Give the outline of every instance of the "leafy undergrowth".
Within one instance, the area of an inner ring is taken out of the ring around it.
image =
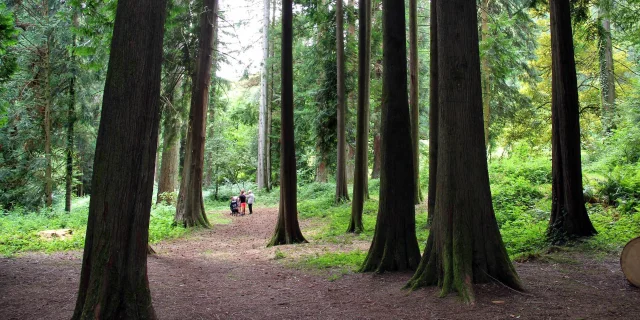
[[[12,256],[21,252],[34,251],[51,252],[83,249],[88,215],[89,197],[74,199],[71,212],[67,213],[61,208],[31,213],[18,209],[13,211],[0,213],[0,256]],[[159,204],[152,207],[149,231],[149,240],[152,244],[162,240],[182,237],[189,233],[190,229],[174,226],[173,221],[176,207],[172,206]],[[70,237],[63,239],[43,239],[37,234],[42,230],[71,229],[72,233]],[[208,213],[208,219],[213,224],[227,224],[232,221],[219,213]]]

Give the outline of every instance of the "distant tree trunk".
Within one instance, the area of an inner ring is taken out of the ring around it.
[[[345,93],[345,78],[344,43],[343,0],[336,0],[336,35],[337,69],[337,149],[336,192],[335,201],[338,203],[349,200],[346,171],[346,129],[345,122],[346,118]]]
[[[483,283],[495,280],[520,291],[522,286],[503,244],[493,210],[489,182],[486,152],[483,143],[482,100],[476,7],[476,0],[440,0],[436,2],[437,26],[438,92],[439,133],[438,167],[435,212],[433,223],[420,266],[406,287],[415,288],[427,285],[439,285],[442,289],[441,296],[456,290],[465,302],[474,302],[473,283]]]
[[[43,70],[41,71],[43,75],[42,83],[40,85],[44,92],[43,113],[44,144],[45,164],[45,203],[48,208],[52,206],[52,191],[53,187],[52,170],[52,160],[51,143],[52,139],[51,126],[51,111],[52,105],[51,80],[51,63],[50,58],[51,50],[51,46],[53,39],[52,31],[48,30],[46,37],[46,42],[44,46],[42,55],[43,63]],[[44,12],[43,16],[48,20],[49,14],[49,10],[47,5],[43,3]]]
[[[315,181],[318,182],[324,183],[328,182],[328,173],[327,162],[326,160],[321,158],[316,168],[316,177]]]
[[[561,243],[571,238],[587,236],[591,236],[597,233],[588,217],[584,203],[581,166],[579,110],[579,105],[572,32],[569,1],[563,0],[550,0],[551,41],[552,49],[552,210],[547,234],[554,243]]]
[[[489,135],[490,115],[491,93],[491,71],[488,54],[485,54],[482,58],[481,64],[482,68],[483,103],[484,135],[486,149],[489,149]],[[487,43],[489,36],[489,22],[488,13],[490,0],[481,0],[481,27],[482,41]]]
[[[411,133],[414,162],[414,178],[416,187],[415,190],[415,204],[420,204],[422,201],[422,195],[420,186],[419,169],[420,169],[419,160],[419,78],[418,44],[417,31],[418,27],[417,22],[417,0],[409,0],[409,21],[410,63],[410,97],[411,119]]]
[[[75,111],[76,96],[75,85],[76,80],[75,59],[76,35],[73,33],[72,40],[72,48],[70,56],[70,60],[72,68],[69,83],[69,98],[67,116],[67,135],[66,158],[65,196],[65,212],[71,212],[71,206],[73,183],[73,160],[74,138],[74,125],[76,120]],[[78,16],[76,12],[74,12],[72,18],[72,23],[76,28],[78,25]]]
[[[260,189],[268,188],[268,172],[267,168],[268,164],[267,156],[269,144],[268,141],[268,88],[267,81],[269,50],[269,23],[270,13],[269,8],[270,4],[270,0],[264,0],[263,17],[263,61],[261,71],[261,81],[260,104],[258,131],[258,152],[257,183],[257,187]]]
[[[217,16],[218,0],[204,0],[202,12],[200,18],[200,28],[199,45],[196,70],[192,88],[191,106],[185,160],[179,194],[175,220],[178,224],[188,227],[198,226],[209,227],[210,225],[205,213],[202,192],[202,186],[207,108],[209,100],[209,89],[213,58],[215,20]]]
[[[268,246],[306,242],[299,227],[297,205],[297,179],[294,132],[293,79],[292,32],[292,22],[293,18],[292,9],[292,0],[282,0],[282,23],[281,72],[281,122],[280,165],[280,200],[278,218],[274,234],[269,242]]]
[[[610,19],[610,14],[612,5],[612,0],[601,0],[598,8],[601,21],[601,25],[599,29],[600,80],[601,84],[602,116],[603,131],[608,132],[615,128],[615,100],[616,96],[615,91],[615,80],[613,58]]]
[[[381,159],[381,137],[379,131],[379,125],[373,128],[374,133],[373,148],[373,166],[371,175],[371,179],[380,179]]]
[[[156,315],[152,305],[147,274],[148,229],[153,189],[153,175],[158,135],[162,50],[166,2],[154,0],[118,0],[103,100],[101,120],[97,138],[88,221],[78,297],[72,319],[155,319]]]
[[[267,186],[267,191],[271,191],[273,184],[272,170],[273,166],[272,148],[273,146],[272,138],[273,114],[274,105],[275,87],[275,63],[272,62],[270,66],[270,74],[271,72],[269,90],[270,94],[269,98],[267,132],[267,179],[268,177]],[[276,24],[276,9],[277,5],[276,0],[273,0],[271,7],[272,9],[271,28],[274,29]],[[273,61],[275,57],[275,38],[270,43],[270,53],[271,61]]]
[[[353,198],[351,214],[351,219],[348,227],[347,232],[359,233],[364,230],[362,220],[363,208],[365,197],[365,192],[368,170],[367,160],[368,152],[368,123],[369,103],[368,90],[370,78],[370,58],[369,37],[368,29],[370,22],[371,0],[360,0],[359,5],[359,19],[360,23],[359,27],[358,56],[358,99],[357,122],[356,145],[356,154],[354,175]]]
[[[438,122],[439,117],[438,106],[438,41],[437,25],[438,27],[436,1],[432,0],[430,4],[430,87],[429,91],[430,93],[429,102],[430,106],[429,111],[429,179],[427,203],[428,210],[427,227],[432,224],[435,212],[437,167],[438,147]]]
[[[174,94],[175,88],[180,86],[179,81],[169,87],[169,91],[166,98],[168,102],[164,110],[163,129],[163,142],[162,157],[158,182],[157,204],[167,199],[162,199],[161,194],[175,192],[178,176],[179,154],[180,148],[179,143],[181,122],[178,116],[178,112],[175,108],[174,103]],[[173,198],[172,203],[176,200]]]
[[[408,99],[407,82],[405,19],[404,1],[383,0],[383,54],[384,58],[382,124],[382,165],[378,216],[373,241],[361,270],[379,272],[414,269],[418,266],[420,257],[415,230],[415,209],[414,204],[415,186]]]

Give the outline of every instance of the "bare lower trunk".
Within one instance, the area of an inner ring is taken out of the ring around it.
[[[414,289],[422,286],[437,285],[442,288],[441,296],[456,290],[465,302],[474,302],[473,284],[495,281],[521,291],[522,286],[503,244],[493,210],[490,190],[485,148],[483,143],[482,98],[476,8],[476,0],[438,0],[432,13],[437,15],[438,106],[439,118],[437,138],[440,143],[437,159],[438,164],[435,212],[426,248],[418,269],[406,287]]]
[[[383,22],[384,59],[382,123],[382,163],[379,206],[376,226],[373,240],[361,270],[379,272],[414,269],[418,266],[420,258],[415,229],[414,184],[413,162],[407,86],[405,19],[404,3],[396,0],[383,0]],[[397,196],[400,189],[403,196]]]
[[[560,243],[572,238],[595,235],[597,233],[588,217],[584,203],[581,166],[579,108],[577,83],[570,12],[570,5],[568,1],[550,0],[550,9],[552,56],[552,210],[549,224],[548,235],[553,242]]]
[[[261,71],[261,80],[260,103],[258,130],[258,163],[256,176],[257,180],[257,187],[262,190],[268,186],[268,172],[267,168],[268,164],[267,155],[267,150],[269,146],[268,141],[268,102],[267,98],[268,94],[267,78],[269,51],[269,10],[270,0],[264,0],[263,19],[263,59]]]
[[[379,132],[376,132],[374,136],[373,145],[373,166],[371,175],[371,179],[379,179],[380,177],[381,159],[380,149],[381,151],[381,137]]]
[[[67,135],[66,158],[65,197],[65,212],[71,212],[71,206],[73,183],[73,161],[74,139],[74,127],[76,119],[75,114],[76,93],[75,88],[76,77],[74,68],[71,72],[69,87],[69,101],[67,115]],[[74,33],[72,39],[71,64],[75,67],[75,52],[73,51],[76,47],[76,37]],[[78,15],[74,12],[72,19],[74,27],[78,27]]]
[[[281,60],[282,64],[281,73],[281,124],[280,165],[280,201],[278,217],[274,233],[268,246],[306,242],[300,230],[297,215],[297,179],[295,150],[294,127],[293,85],[292,24],[293,17],[292,10],[292,0],[282,0],[282,49]]]
[[[599,6],[599,14],[601,18],[601,26],[599,30],[600,75],[601,89],[602,113],[602,122],[604,131],[608,132],[615,128],[615,100],[616,96],[615,91],[615,79],[613,59],[610,19],[610,14],[612,5],[612,0],[602,0]]]
[[[345,94],[345,65],[344,57],[343,4],[343,0],[337,0],[336,5],[336,29],[337,73],[337,147],[336,192],[335,201],[339,203],[349,200],[347,184],[346,161],[346,128],[345,123],[346,117]]]
[[[367,159],[368,153],[368,125],[369,101],[368,92],[370,72],[370,61],[369,36],[368,29],[370,22],[371,0],[360,0],[359,15],[360,24],[359,31],[358,96],[357,124],[356,145],[356,155],[354,175],[353,198],[351,214],[351,219],[348,227],[347,232],[359,233],[364,230],[362,219],[364,201],[369,190],[365,191],[368,171]]]
[[[117,6],[109,63],[104,92],[100,125],[97,138],[92,183],[92,189],[79,289],[73,319],[157,319],[151,301],[147,269],[148,230],[153,188],[153,175],[158,135],[162,49],[166,2],[154,0],[119,0]]]
[[[175,219],[178,224],[188,227],[198,226],[209,227],[209,223],[205,213],[202,192],[202,187],[207,110],[209,99],[209,89],[213,58],[213,50],[215,34],[215,22],[217,18],[218,0],[205,0],[200,18],[199,54],[197,58],[198,62],[192,88],[191,106],[185,159]]]

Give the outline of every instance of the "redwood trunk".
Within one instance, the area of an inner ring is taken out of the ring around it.
[[[371,179],[380,179],[381,159],[381,137],[379,132],[379,125],[374,127],[375,133],[373,141],[373,166],[371,175]]]
[[[370,22],[371,0],[360,0],[359,5],[359,41],[358,56],[359,60],[358,69],[358,99],[357,122],[356,145],[356,154],[354,176],[353,197],[351,217],[347,232],[359,233],[364,230],[362,219],[364,201],[367,195],[366,185],[368,170],[367,160],[368,152],[368,138],[369,102],[368,94],[370,71],[370,57],[369,40],[370,36],[368,30]]]
[[[292,0],[282,0],[282,17],[281,78],[281,111],[280,176],[280,200],[278,218],[274,234],[269,242],[268,246],[306,242],[299,227],[297,207],[297,179],[295,150],[294,127],[293,87],[292,34]]]
[[[473,283],[482,283],[496,280],[507,286],[517,289],[523,289],[502,242],[492,206],[487,164],[483,137],[482,100],[476,7],[476,0],[438,0],[435,12],[437,16],[438,102],[439,119],[438,138],[439,144],[435,215],[425,251],[417,271],[406,286],[413,288],[429,285],[441,286],[443,296],[456,290],[467,303],[474,301]]]
[[[75,86],[76,79],[75,72],[75,52],[73,51],[76,47],[76,36],[75,33],[72,37],[72,49],[70,58],[72,67],[69,86],[69,101],[67,115],[67,135],[66,158],[65,196],[65,212],[71,212],[71,206],[73,182],[73,160],[74,138],[74,127],[76,119],[75,112],[76,95]],[[78,15],[74,12],[72,19],[74,27],[78,27]]]
[[[203,0],[203,11],[200,17],[200,27],[199,46],[196,70],[192,90],[191,105],[185,159],[175,219],[177,223],[187,227],[199,226],[206,227],[210,226],[205,212],[202,191],[206,122],[213,55],[215,20],[217,16],[218,0]]]
[[[361,270],[379,272],[415,269],[420,259],[415,230],[415,221],[414,192],[415,187],[407,86],[405,15],[404,2],[395,0],[383,0],[383,26],[384,56],[382,124],[382,165],[378,216],[373,241]]]
[[[349,200],[346,169],[346,146],[345,105],[345,82],[344,39],[343,18],[344,14],[343,9],[343,0],[337,0],[336,5],[336,32],[337,76],[337,149],[336,192],[335,201],[338,203]]]
[[[259,115],[258,134],[258,152],[257,181],[257,187],[260,189],[268,188],[268,167],[267,150],[269,146],[268,139],[268,102],[267,98],[268,94],[267,76],[268,70],[269,46],[269,21],[270,11],[269,13],[270,0],[264,0],[263,17],[263,59],[261,71],[261,80],[260,103]]]
[[[437,161],[438,151],[438,119],[439,115],[438,110],[438,68],[437,21],[437,10],[436,1],[432,0],[430,6],[430,86],[430,93],[429,102],[430,106],[429,113],[429,179],[427,203],[428,211],[427,225],[430,226],[432,222],[435,208],[436,194]]]
[[[489,57],[487,52],[482,58],[481,64],[482,70],[483,101],[484,136],[486,149],[489,149],[489,136],[490,114],[491,92],[491,71],[489,63]],[[484,44],[488,41],[489,33],[489,27],[488,23],[489,17],[488,13],[490,0],[481,0],[481,24],[482,40]]]
[[[601,86],[602,116],[603,131],[608,132],[615,128],[615,80],[613,58],[611,32],[611,22],[610,18],[613,2],[612,0],[601,0],[598,8],[601,21],[601,25],[599,29],[600,78]]]
[[[569,0],[550,0],[550,8],[552,59],[552,210],[549,224],[548,235],[553,242],[560,243],[575,237],[591,236],[597,233],[588,217],[584,203],[581,166],[579,110],[579,106]]]
[[[409,38],[410,46],[410,97],[411,119],[411,133],[414,162],[414,178],[416,187],[415,190],[415,204],[421,203],[422,199],[422,195],[420,186],[419,171],[419,99],[419,63],[418,59],[417,18],[417,0],[409,0],[409,18],[410,24],[409,28],[410,32]]]
[[[147,250],[149,222],[158,134],[162,49],[166,2],[154,0],[118,0],[103,101],[100,125],[97,138],[89,213],[79,290],[74,313],[72,319],[155,319],[156,315],[152,306],[147,273]]]

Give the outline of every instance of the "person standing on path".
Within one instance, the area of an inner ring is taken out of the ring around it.
[[[246,211],[246,198],[245,191],[246,190],[242,189],[240,194],[239,196],[241,212],[242,212],[242,215],[245,215]]]
[[[249,214],[252,214],[252,206],[255,200],[255,197],[252,191],[250,189],[248,192],[247,198],[247,202],[249,210]]]

